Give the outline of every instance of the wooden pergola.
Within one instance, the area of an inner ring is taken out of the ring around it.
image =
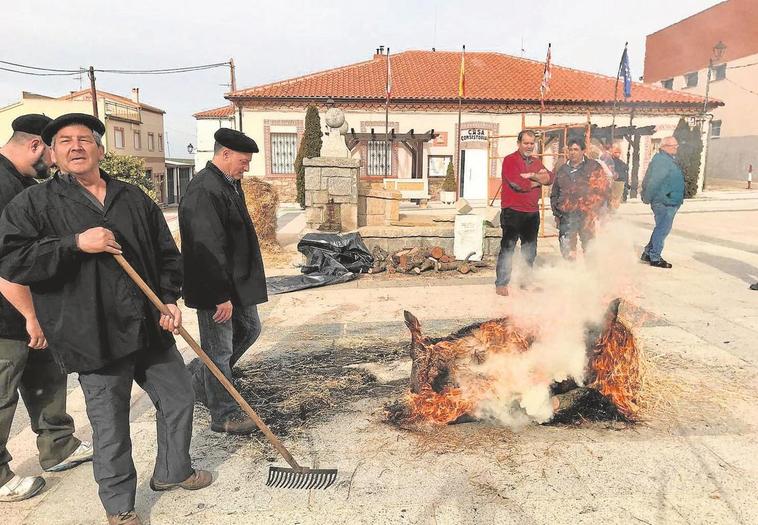
[[[352,127],[346,135],[346,143],[348,148],[351,152],[362,142],[374,141],[381,142],[387,141],[388,145],[398,141],[410,154],[412,158],[412,166],[411,179],[418,179],[423,178],[423,144],[430,141],[438,136],[432,129],[424,133],[417,133],[412,129],[405,133],[396,133],[393,127],[388,133],[376,132],[373,127],[369,132],[356,132]]]

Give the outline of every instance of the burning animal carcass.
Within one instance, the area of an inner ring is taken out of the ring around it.
[[[634,420],[637,415],[640,385],[639,351],[632,333],[618,317],[619,299],[609,305],[602,323],[584,326],[584,338],[586,349],[582,362],[560,362],[563,356],[544,352],[539,328],[518,326],[509,318],[496,319],[469,326],[435,342],[422,334],[420,322],[409,312],[405,311],[405,321],[411,333],[410,353],[412,360],[410,390],[405,399],[386,407],[387,420],[397,423],[429,422],[442,424],[480,419],[492,419],[512,427],[518,427],[530,422],[567,422],[579,419],[601,419]]]

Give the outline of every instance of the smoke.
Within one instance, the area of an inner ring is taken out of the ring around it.
[[[628,296],[634,291],[640,269],[631,226],[613,216],[598,227],[598,234],[584,255],[573,262],[554,257],[530,273],[523,266],[515,277],[512,295],[504,300],[503,316],[508,316],[515,326],[536,333],[536,339],[528,351],[521,353],[500,353],[490,355],[483,364],[471,366],[470,372],[461,376],[462,393],[479,391],[481,400],[473,413],[478,417],[517,429],[532,421],[542,423],[552,419],[554,409],[550,393],[550,384],[571,378],[579,385],[584,383],[588,361],[585,337],[587,324],[600,324],[612,299]],[[520,291],[518,281],[529,286],[532,291]],[[482,377],[488,386],[486,394],[481,394]],[[555,243],[556,239],[540,239],[541,243]]]

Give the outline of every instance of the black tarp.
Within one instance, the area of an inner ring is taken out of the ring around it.
[[[358,233],[337,234],[333,233],[311,233],[304,236],[298,244],[297,248],[299,252],[306,256],[306,261],[301,270],[303,275],[283,276],[276,276],[267,278],[267,289],[269,295],[273,295],[322,286],[346,282],[354,279],[361,273],[366,273],[373,263],[373,258],[361,237]]]

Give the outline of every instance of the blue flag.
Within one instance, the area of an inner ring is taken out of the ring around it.
[[[620,76],[623,77],[624,85],[624,97],[627,98],[631,97],[631,93],[632,77],[630,69],[628,54],[627,49],[625,46],[622,56],[619,69]]]

